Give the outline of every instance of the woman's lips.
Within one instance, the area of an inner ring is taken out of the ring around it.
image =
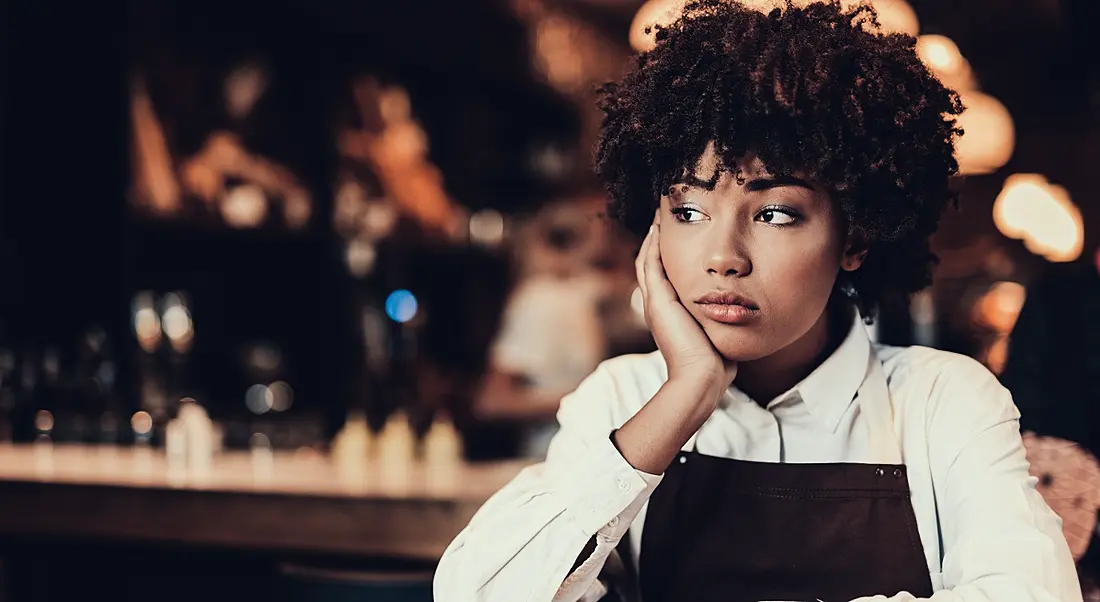
[[[696,303],[707,317],[717,322],[733,325],[745,324],[754,319],[759,311],[759,307],[751,300],[733,291],[725,290],[713,290],[696,299]]]
[[[733,325],[740,325],[745,324],[753,320],[757,315],[758,310],[752,309],[743,305],[735,304],[711,303],[698,303],[699,308],[706,317],[717,322]]]

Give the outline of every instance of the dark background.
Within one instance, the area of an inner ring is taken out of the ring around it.
[[[476,371],[509,279],[503,258],[478,252],[443,249],[425,241],[399,244],[382,256],[378,291],[360,292],[345,273],[339,241],[331,228],[331,186],[337,163],[331,142],[333,123],[350,109],[345,84],[351,75],[365,72],[405,86],[431,140],[431,159],[443,170],[448,192],[469,208],[494,207],[510,213],[528,209],[569,189],[588,184],[581,164],[570,181],[550,181],[531,170],[527,159],[533,149],[551,145],[575,148],[582,137],[581,106],[544,83],[532,68],[526,29],[503,0],[430,0],[391,2],[337,0],[268,2],[195,0],[152,2],[49,3],[7,0],[0,20],[3,41],[0,188],[0,339],[33,351],[52,345],[68,350],[92,324],[105,328],[122,358],[135,353],[129,322],[130,301],[137,290],[185,288],[198,299],[194,315],[207,329],[193,353],[208,388],[239,386],[223,366],[236,341],[260,332],[294,350],[303,394],[335,416],[375,385],[360,378],[355,299],[415,281],[454,317],[428,334],[429,353],[464,370]],[[1002,100],[1016,120],[1017,140],[1014,158],[999,172],[966,180],[961,211],[947,217],[936,244],[946,249],[963,247],[976,237],[995,234],[989,210],[1006,174],[1035,171],[1068,188],[1086,218],[1086,249],[1100,243],[1100,205],[1095,168],[1100,157],[1100,40],[1094,33],[1100,10],[1092,0],[970,0],[966,2],[913,0],[924,32],[952,36],[975,70],[984,91]],[[126,208],[129,175],[128,76],[137,67],[147,73],[150,93],[183,148],[197,148],[206,132],[226,124],[219,100],[221,77],[238,59],[259,56],[272,73],[271,90],[239,131],[249,146],[296,169],[313,193],[316,206],[310,228],[298,233],[219,231],[145,221]],[[625,0],[563,0],[555,4],[590,23],[625,49],[626,30],[639,3]],[[1028,281],[1045,265],[1014,241],[1001,241],[1017,262],[1018,279]],[[136,408],[132,360],[119,363],[119,404]],[[884,319],[884,338],[906,343],[905,315]],[[966,352],[966,337],[946,337],[948,344]],[[583,164],[591,149],[573,148]]]

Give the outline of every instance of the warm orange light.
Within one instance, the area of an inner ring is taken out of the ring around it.
[[[902,33],[912,36],[917,36],[919,29],[919,20],[913,8],[904,0],[874,0],[872,4],[876,10],[882,31],[886,33]]]
[[[1002,373],[1007,359],[1009,338],[1006,336],[1000,336],[994,340],[985,353],[985,363],[991,372],[998,375]]]
[[[1019,283],[1006,281],[994,283],[982,297],[977,307],[981,322],[991,327],[1000,334],[1009,334],[1013,328],[1026,298],[1026,289]]]
[[[35,415],[34,423],[36,429],[41,433],[47,433],[51,432],[54,426],[54,418],[51,412],[47,410],[39,410]]]
[[[160,317],[154,306],[154,298],[152,292],[143,292],[138,294],[133,303],[133,327],[140,347],[147,352],[153,352],[160,343],[162,335],[162,329]]]
[[[1022,240],[1028,250],[1053,262],[1066,262],[1076,260],[1083,251],[1084,233],[1083,219],[1079,210],[1073,203],[1067,191],[1062,187],[1051,184],[1043,176],[1036,174],[1015,174],[1006,179],[1004,187],[994,203],[993,214],[995,225],[1006,237]]]
[[[293,390],[289,384],[283,381],[277,381],[270,384],[268,389],[272,397],[272,410],[278,412],[286,411],[293,404]]]
[[[221,201],[220,208],[223,218],[228,225],[237,228],[254,228],[260,225],[266,217],[268,212],[268,199],[263,189],[256,185],[244,185],[236,187],[229,191]]]
[[[268,86],[268,79],[265,70],[254,64],[247,63],[237,67],[227,76],[224,84],[227,110],[230,116],[236,119],[244,119],[251,111]]]
[[[976,87],[972,70],[968,61],[964,58],[955,42],[946,36],[931,34],[918,36],[916,48],[918,56],[925,65],[947,86],[958,91],[970,90]]]
[[[992,284],[972,308],[972,319],[977,323],[991,329],[996,335],[979,355],[979,359],[995,374],[1000,374],[1003,370],[1007,357],[1009,336],[1013,329],[1026,299],[1026,290],[1020,283],[1003,281]]]
[[[194,331],[191,316],[189,311],[178,294],[171,293],[166,296],[165,307],[161,320],[162,330],[168,338],[172,348],[181,353],[189,350],[194,338]]]
[[[656,44],[654,26],[665,26],[675,21],[682,11],[685,0],[649,0],[637,12],[631,25],[629,37],[630,46],[639,52],[652,50]]]
[[[885,34],[898,33],[905,34],[916,37],[919,31],[919,20],[913,8],[904,0],[841,0],[842,7],[849,10],[859,5],[868,4],[875,9],[880,26],[877,31]],[[782,0],[753,0],[752,4],[783,4]],[[795,0],[795,6],[804,6],[822,0]]]
[[[957,45],[949,38],[945,36],[932,34],[919,36],[916,49],[919,57],[928,67],[939,73],[954,73],[964,68],[965,61]]]
[[[964,134],[957,140],[956,153],[962,174],[983,174],[990,173],[1006,164],[1014,152],[1015,134],[1013,119],[1006,109],[996,98],[974,91],[960,93],[960,97],[966,109],[958,118],[958,125],[964,130]]]
[[[534,34],[534,47],[537,57],[536,66],[549,82],[559,89],[579,91],[586,79],[587,62],[591,60],[586,56],[585,33],[573,20],[553,15],[538,19]]]
[[[140,435],[146,435],[150,433],[152,429],[153,423],[152,416],[147,412],[143,411],[139,411],[134,413],[131,420],[131,425],[135,434]]]

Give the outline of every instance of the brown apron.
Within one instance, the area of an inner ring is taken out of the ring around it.
[[[905,465],[899,464],[801,464],[752,462],[709,456],[692,451],[679,453],[650,499],[644,525],[638,571],[633,569],[628,538],[619,545],[619,555],[632,577],[617,584],[617,598],[636,599],[639,592],[631,591],[637,583],[643,602],[715,602],[800,601],[846,602],[862,596],[880,595],[891,596],[904,590],[917,597],[931,597],[933,589],[911,501]],[[867,374],[880,395],[888,395],[880,366]],[[880,428],[890,429],[889,422],[878,421]]]

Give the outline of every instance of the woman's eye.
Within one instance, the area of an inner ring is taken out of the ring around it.
[[[679,222],[696,222],[701,221],[704,217],[703,213],[700,211],[690,207],[677,207],[670,210]]]
[[[757,221],[773,225],[788,225],[796,222],[796,217],[784,211],[777,209],[766,209],[757,214]]]

